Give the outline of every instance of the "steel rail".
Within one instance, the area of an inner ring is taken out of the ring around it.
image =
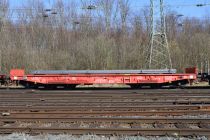
[[[56,128],[50,127],[52,128],[34,127],[22,127],[24,128],[16,127],[0,127],[0,133],[3,134],[7,134],[15,132],[23,132],[29,134],[34,134],[47,133],[56,134],[67,133],[77,135],[87,134],[106,135],[111,135],[115,134],[120,135],[136,135],[163,136],[167,135],[174,136],[210,136],[210,129],[167,129],[169,128],[161,129],[139,129],[119,128],[121,129],[115,128],[87,128]]]
[[[162,108],[164,104],[165,108],[167,106],[171,107],[171,105],[199,105],[205,107],[203,106],[207,105],[205,106],[210,105],[210,102],[199,101],[195,101],[177,102],[169,102],[165,101],[167,102],[133,102],[115,103],[110,102],[106,103],[93,103],[89,102],[83,103],[74,103],[68,102],[70,103],[60,102],[50,102],[52,103],[46,102],[37,102],[39,103],[30,102],[20,103],[22,102],[16,103],[10,103],[6,102],[0,103],[0,106],[5,107],[25,106],[43,106],[50,107],[55,106],[71,107],[75,107],[75,108],[80,106],[81,107],[102,107],[100,108],[107,107],[122,107],[131,106],[135,107],[140,106],[145,106],[147,105],[152,106],[150,105],[157,106],[162,106]],[[154,108],[156,108],[155,106]]]
[[[127,110],[123,111],[60,111],[44,112],[36,111],[34,112],[30,110],[24,110],[26,111],[16,112],[2,112],[2,117],[4,114],[8,114],[8,116],[24,116],[24,117],[32,115],[34,116],[37,115],[41,116],[50,115],[56,116],[67,115],[73,116],[80,115],[84,116],[87,115],[92,115],[96,116],[105,115],[111,116],[109,115],[117,116],[115,115],[122,116],[150,116],[154,115],[161,116],[172,116],[191,115],[205,115],[210,114],[210,110],[192,110],[168,111],[131,111]]]
[[[118,106],[127,106],[127,105],[131,106],[148,105],[176,105],[174,104],[181,105],[210,105],[210,101],[188,101],[170,102],[164,101],[166,102],[159,102],[153,101],[155,102],[101,102],[103,103],[95,102],[80,102],[76,103],[66,102],[26,102],[10,103],[9,106],[25,106],[29,104],[33,106],[67,106],[71,107],[76,106],[76,107],[80,105],[81,106],[99,106],[103,107]],[[7,106],[8,104],[8,102],[2,102],[1,101],[0,106]]]
[[[97,95],[102,95],[109,96],[113,94],[113,93],[116,95],[127,95],[128,93],[132,95],[142,95],[146,94],[151,95],[160,95],[158,94],[167,95],[187,95],[185,94],[194,95],[194,94],[201,95],[208,95],[210,94],[209,89],[207,90],[198,90],[194,91],[188,90],[180,90],[182,91],[174,90],[169,90],[163,91],[159,90],[155,89],[157,90],[150,90],[146,91],[142,90],[110,90],[106,91],[96,90],[85,90],[81,91],[77,90],[52,90],[48,91],[44,90],[32,90],[28,91],[12,90],[0,90],[2,95],[7,94],[13,95],[18,93],[19,94],[39,94],[37,95],[41,94],[56,95],[60,94],[65,95],[75,95],[79,94],[96,96]]]
[[[203,97],[201,98],[190,98],[180,97],[160,98],[156,97],[144,98],[137,98],[139,97],[133,98],[113,98],[111,97],[102,99],[100,98],[85,98],[81,96],[80,98],[64,98],[66,97],[56,99],[56,98],[39,97],[33,98],[34,97],[26,98],[15,98],[17,97],[1,98],[0,96],[0,103],[3,102],[40,102],[38,101],[47,102],[57,102],[61,101],[64,102],[68,102],[75,103],[79,101],[80,102],[93,102],[97,103],[116,102],[121,102],[119,103],[128,102],[179,102],[177,101],[182,102],[190,101],[194,102],[199,101],[209,102],[210,100],[210,98]],[[14,99],[9,99],[9,98],[13,98]]]
[[[31,95],[41,95],[43,94],[55,96],[60,95],[64,95],[75,96],[79,94],[86,96],[88,95],[91,96],[112,96],[113,94],[116,95],[126,96],[133,95],[143,96],[150,95],[165,95],[169,96],[174,95],[208,95],[210,94],[209,90],[204,92],[205,91],[198,91],[194,92],[186,91],[185,92],[173,91],[168,90],[167,92],[162,92],[157,90],[149,91],[151,92],[145,91],[140,91],[142,90],[134,91],[126,91],[126,92],[121,90],[120,92],[115,90],[111,92],[101,92],[97,90],[93,91],[81,91],[76,92],[70,91],[56,91],[58,90],[52,91],[54,90],[50,91],[20,91],[16,90],[10,91],[11,90],[5,91],[0,90],[2,92],[0,92],[1,94],[0,95],[16,95],[14,94],[22,95],[26,94]]]
[[[70,93],[62,94],[62,92],[52,93],[44,93],[46,92],[40,93],[19,93],[17,92],[13,94],[9,93],[0,93],[0,96],[3,97],[7,98],[12,97],[18,97],[16,98],[23,96],[24,98],[31,97],[40,97],[45,96],[49,98],[57,97],[60,98],[64,96],[65,97],[73,97],[75,98],[83,96],[83,97],[88,98],[92,97],[93,98],[105,98],[112,97],[117,98],[121,97],[132,98],[134,96],[138,97],[142,97],[147,98],[152,96],[153,97],[158,97],[162,98],[166,97],[170,98],[171,96],[176,97],[182,97],[182,96],[186,98],[201,97],[205,97],[209,98],[210,97],[210,93],[206,93],[202,94],[195,93],[191,94],[192,93],[186,93],[182,94],[178,93],[170,94],[172,93],[157,93],[153,94],[147,93],[139,93],[133,94],[128,92],[124,94],[117,94],[114,92],[111,93],[113,94],[106,94],[94,93],[94,95],[90,93],[80,93],[72,94]]]
[[[180,90],[182,91],[176,90],[167,90],[163,91],[159,90],[109,90],[105,91],[95,90],[86,90],[82,91],[76,90],[66,90],[68,91],[62,90],[54,90],[49,91],[43,90],[22,90],[24,91],[16,90],[0,90],[2,95],[8,94],[9,95],[19,94],[20,95],[25,94],[29,94],[33,95],[34,94],[38,95],[42,94],[53,95],[74,95],[81,94],[85,96],[86,95],[99,96],[97,95],[105,96],[109,96],[114,94],[117,95],[127,95],[125,96],[134,95],[143,95],[144,97],[145,93],[147,95],[160,95],[158,94],[165,95],[169,95],[167,96],[176,95],[196,95],[194,94],[201,95],[208,95],[210,94],[209,89],[207,90],[186,90]]]
[[[89,99],[83,98],[83,99],[65,98],[59,99],[41,98],[16,98],[12,99],[6,98],[2,98],[1,97],[0,102],[38,102],[42,101],[51,102],[56,102],[60,101],[65,102],[70,102],[71,100],[71,103],[78,103],[78,101],[83,102],[102,103],[107,103],[111,102],[114,103],[135,102],[168,102],[183,102],[190,101],[194,102],[199,101],[209,102],[210,100],[210,98],[204,98],[206,97],[200,98],[185,98],[181,97],[179,98],[167,98],[163,99],[155,98],[141,99],[143,98],[137,99],[139,98],[131,99],[102,99],[104,100],[98,99]]]
[[[15,106],[5,105],[0,107],[0,111],[17,110],[37,110],[43,111],[43,110],[47,111],[54,110],[66,111],[67,110],[78,110],[76,111],[83,110],[93,110],[91,111],[98,110],[137,110],[135,109],[144,110],[149,110],[147,109],[156,110],[193,110],[198,110],[202,109],[203,110],[210,109],[210,105],[156,105],[138,106],[125,106],[127,107],[121,106],[56,106],[58,105],[50,106],[33,106],[32,104],[28,104],[24,106]]]

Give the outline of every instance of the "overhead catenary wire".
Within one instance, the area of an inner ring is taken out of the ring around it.
[[[14,15],[14,12],[24,12],[22,13],[31,12],[36,12],[41,14],[51,12],[50,14],[64,14],[68,12],[69,8],[65,8],[64,6],[63,10],[56,8],[45,8],[47,9],[43,8],[22,8],[18,7],[14,8],[7,8],[7,9],[3,7],[2,9],[0,6],[0,11],[3,10],[4,10],[8,13],[13,13]],[[184,3],[186,4],[172,4],[174,5],[168,4],[162,6],[165,7],[172,8],[174,9],[182,7],[199,7],[199,8],[201,7],[210,6],[210,3],[202,3],[192,4],[188,4]],[[74,6],[74,9],[77,10],[90,10],[89,6],[90,7],[93,7],[94,6],[94,10],[101,10],[102,6],[99,5],[88,5],[87,8],[86,8],[79,6]],[[133,8],[132,9],[148,7],[149,9],[149,6],[147,5],[136,5],[131,7]],[[158,7],[158,5],[154,5],[154,7]],[[65,12],[60,12],[63,11]],[[92,11],[92,8],[91,9]]]
[[[4,10],[6,9],[8,11],[16,11],[14,10],[19,11],[35,11],[39,10],[44,11],[49,11],[58,10],[58,8],[51,8],[53,9],[48,8],[44,9],[46,8],[17,8],[19,7],[15,8],[8,8],[8,9],[0,7],[0,10]],[[179,7],[199,7],[210,6],[210,3],[199,3],[195,4],[172,4],[174,5],[170,4],[163,5],[163,7],[174,7],[172,8]],[[103,7],[99,5],[88,5],[86,6],[87,8],[80,6],[74,6],[74,8],[81,9],[85,9],[89,10],[91,8],[89,7],[94,7],[94,10],[99,10]],[[132,6],[132,8],[147,7],[149,7],[149,5],[134,5],[136,6]],[[154,5],[154,7],[158,7],[158,5]],[[68,8],[63,8],[66,9]]]
[[[80,20],[93,19],[100,19],[101,17],[100,15],[94,14],[88,17],[87,15],[82,17],[81,16],[82,12],[79,12],[79,13],[78,17],[69,17],[68,15],[68,11],[64,9],[65,10],[61,10],[57,8],[37,8],[39,9],[33,8],[25,8],[17,7],[15,8],[8,8],[7,11],[8,12],[7,16],[3,17],[4,18],[9,19],[7,20],[20,21],[25,19],[34,20],[32,19],[43,18],[48,18],[51,14],[53,15],[54,13],[54,16],[50,16],[50,18],[56,18],[60,17],[56,15],[62,15],[63,13],[64,17],[68,17],[68,20],[72,20],[72,22],[79,22]],[[185,2],[187,3],[181,4],[166,4],[162,6],[167,7],[171,7],[175,8],[180,7],[199,7],[210,6],[210,3],[198,3],[192,4]],[[198,17],[193,17],[187,16],[187,18],[192,19],[190,18],[204,20],[209,20],[210,18],[210,17],[202,16]],[[147,7],[149,7],[146,5],[134,5],[136,6],[132,6],[132,8]],[[99,5],[94,6],[93,4],[94,8],[94,10],[100,10],[101,8],[102,7]],[[85,10],[83,9],[85,8],[80,5],[78,5],[73,8],[79,9],[77,8]],[[144,21],[145,17],[146,16],[140,16],[136,17],[138,18],[142,21]],[[137,18],[135,17],[129,17],[129,20],[133,20]],[[0,12],[1,10],[1,9],[5,10],[5,8],[1,8],[0,6]],[[31,14],[35,14],[35,16],[29,15]],[[87,7],[91,5],[92,4],[88,5],[87,6]],[[89,8],[85,9],[88,10],[88,9]],[[63,11],[65,12],[60,12]],[[2,17],[1,18],[2,20]]]

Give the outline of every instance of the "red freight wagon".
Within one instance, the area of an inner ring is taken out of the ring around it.
[[[79,71],[81,70],[73,71],[36,71],[29,74],[25,74],[24,70],[19,69],[15,69],[11,70],[10,75],[10,79],[19,83],[27,87],[34,88],[41,86],[48,88],[54,88],[58,86],[62,86],[66,88],[73,88],[77,85],[81,85],[104,84],[124,84],[129,85],[133,88],[139,88],[143,86],[159,87],[167,85],[181,85],[193,82],[197,77],[197,68],[186,68],[185,73],[179,74],[175,73],[174,70],[118,70],[102,71],[98,70],[94,71],[86,70],[88,71]]]

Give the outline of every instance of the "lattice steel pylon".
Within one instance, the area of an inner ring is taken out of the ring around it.
[[[163,0],[150,0],[150,17],[151,23],[150,40],[148,53],[147,60],[148,68],[151,69],[166,69],[164,68],[170,69],[172,68],[172,64],[170,55],[168,42],[166,32],[166,22],[165,18],[164,9]]]

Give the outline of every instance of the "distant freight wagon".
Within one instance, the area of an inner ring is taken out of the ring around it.
[[[149,86],[152,88],[161,88],[162,86],[166,86],[170,85],[177,86],[183,85],[189,83],[191,84],[193,81],[197,79],[197,68],[187,68],[184,73],[177,74],[175,69],[169,69],[147,70],[65,70],[51,70],[42,70],[30,72],[29,74],[25,74],[25,71],[21,69],[14,69],[10,71],[10,77],[11,81],[18,83],[28,88],[37,88],[41,87],[53,89],[54,88],[61,87],[71,89],[75,88],[78,85],[82,85],[105,84],[121,84],[130,85],[131,88],[140,88],[143,86]]]

